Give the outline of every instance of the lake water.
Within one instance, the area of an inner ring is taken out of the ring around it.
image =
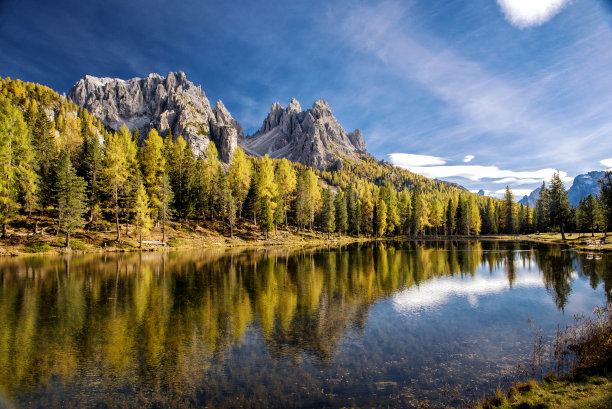
[[[492,242],[443,242],[370,243],[339,248],[307,250],[276,249],[239,251],[207,251],[77,256],[69,258],[0,258],[0,407],[327,407],[411,407],[426,399],[433,405],[456,403],[494,391],[502,373],[511,373],[532,350],[533,334],[528,317],[541,327],[545,337],[551,337],[557,326],[572,322],[572,316],[605,304],[612,295],[612,256],[581,254],[558,247]]]

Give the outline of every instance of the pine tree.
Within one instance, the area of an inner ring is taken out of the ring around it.
[[[505,190],[504,200],[502,204],[502,223],[504,230],[505,234],[514,234],[516,230],[515,222],[514,218],[515,210],[514,200],[514,196],[508,185]]]
[[[560,230],[563,239],[565,242],[565,229],[569,216],[569,203],[567,199],[567,192],[557,170],[553,175],[549,184],[548,215],[548,219],[552,227]]]
[[[173,193],[170,184],[169,178],[167,172],[164,172],[162,175],[158,191],[159,195],[158,197],[159,201],[159,217],[162,223],[162,243],[165,243],[166,239],[166,230],[167,222],[171,215],[170,208],[170,204],[173,199]]]
[[[606,171],[603,178],[599,182],[601,187],[600,200],[604,233],[604,237],[607,236],[607,232],[610,227],[612,227],[612,171]]]
[[[596,226],[600,216],[599,217],[600,212],[599,205],[597,201],[594,196],[591,194],[580,201],[579,208],[579,215],[580,220],[579,225],[584,232],[585,229],[591,232],[591,236],[593,237]]]
[[[400,225],[400,234],[410,234],[411,202],[410,194],[407,188],[405,186],[399,196],[399,202],[398,209],[399,207]]]
[[[548,190],[546,186],[544,181],[541,186],[540,195],[536,203],[536,228],[538,232],[542,233],[548,231],[548,216],[547,212],[548,206]]]
[[[456,233],[456,211],[454,202],[452,196],[448,202],[446,210],[446,231],[448,235],[452,235]]]
[[[70,249],[70,236],[73,231],[84,224],[83,215],[86,211],[86,183],[84,179],[76,175],[76,172],[70,160],[70,151],[66,150],[62,155],[58,165],[56,178],[57,182],[57,189],[56,198],[59,214],[59,224],[65,233],[66,237],[65,248]]]
[[[374,205],[371,192],[369,188],[365,187],[362,198],[362,229],[364,233],[369,236],[372,236],[374,232],[373,228],[374,216]]]
[[[100,177],[103,165],[103,160],[101,147],[97,136],[86,127],[83,138],[83,143],[80,148],[79,159],[80,166],[77,173],[86,180],[88,187],[88,205],[90,214],[89,219],[90,225],[95,222],[94,217],[99,206],[100,194],[99,196],[100,184]]]
[[[420,187],[416,187],[412,194],[412,200],[411,229],[414,234],[418,234],[422,235],[424,233],[424,229],[429,225],[428,216],[428,210],[424,200],[421,194]]]
[[[174,142],[166,142],[172,140],[166,136],[165,145],[169,145],[170,149],[167,164],[168,173],[172,190],[174,194],[174,206],[180,219],[186,219],[190,211],[190,199],[189,194],[191,187],[193,176],[193,171],[195,160],[191,146],[187,144],[181,136],[178,136]]]
[[[57,149],[55,141],[54,129],[43,110],[39,111],[37,120],[33,129],[32,144],[36,160],[36,171],[38,175],[38,179],[42,182],[38,191],[38,202],[43,215],[47,208],[53,204],[53,191],[55,187],[55,178],[58,155]]]
[[[139,247],[142,248],[142,235],[148,232],[152,225],[152,221],[150,215],[151,210],[149,204],[149,199],[144,186],[142,182],[139,180],[134,209],[134,224],[136,225],[139,238]]]

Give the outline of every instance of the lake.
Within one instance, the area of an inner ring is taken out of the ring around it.
[[[0,258],[0,407],[299,407],[413,407],[426,400],[434,406],[477,398],[494,391],[505,373],[511,375],[532,350],[534,329],[528,322],[530,318],[548,339],[558,327],[572,322],[574,317],[612,299],[612,255],[581,254],[561,247],[500,242],[462,241],[364,243],[338,248],[298,249],[207,250],[160,253],[87,255],[62,258]]]

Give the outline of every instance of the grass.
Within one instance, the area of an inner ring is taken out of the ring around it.
[[[532,379],[527,382],[513,386],[504,395],[499,389],[495,396],[480,404],[481,408],[500,408],[504,409],[515,408],[612,408],[612,325],[612,303],[604,308],[596,307],[591,317],[577,316],[575,325],[569,326],[564,330],[560,330],[552,344],[542,346],[537,340],[534,344],[534,348],[537,352],[532,359],[533,374],[542,373],[543,369],[550,373],[543,381],[538,383]],[[558,377],[554,372],[563,376]]]
[[[30,242],[32,243],[28,243],[21,249],[25,253],[41,253],[48,252],[52,250],[51,246],[47,243],[45,242]]]

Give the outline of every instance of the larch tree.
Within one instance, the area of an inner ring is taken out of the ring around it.
[[[217,186],[218,173],[223,171],[221,164],[218,158],[218,151],[213,141],[210,141],[207,146],[204,154],[205,158],[204,167],[204,172],[207,196],[209,201],[208,209],[210,218],[212,220],[214,219],[215,203],[215,199],[219,197]]]
[[[374,220],[376,236],[381,238],[386,233],[387,227],[387,223],[388,209],[387,204],[383,197],[379,197],[375,207],[375,215]]]
[[[27,126],[19,109],[0,99],[0,222],[2,225],[2,237],[7,237],[7,225],[17,207],[17,199],[21,181],[31,172],[29,158],[31,157],[28,130]]]
[[[341,189],[338,189],[335,198],[335,202],[334,204],[336,212],[336,231],[341,235],[347,231],[348,227],[348,219],[347,200],[345,192]]]
[[[256,189],[257,206],[261,229],[265,232],[267,240],[269,232],[274,228],[274,214],[276,203],[274,199],[277,195],[277,186],[274,179],[274,165],[271,159],[266,154],[263,159],[259,162],[257,170]]]
[[[119,214],[120,210],[119,203],[123,191],[124,185],[128,178],[128,165],[126,153],[117,133],[110,133],[106,135],[104,147],[104,166],[102,170],[102,174],[114,211],[117,235],[116,241],[121,242],[121,236],[119,220]]]
[[[62,153],[60,161],[58,165],[56,178],[57,182],[56,191],[56,199],[59,213],[58,230],[61,228],[65,233],[65,248],[70,249],[70,237],[72,232],[84,224],[83,216],[86,211],[86,191],[87,185],[84,179],[77,175],[70,159],[70,151],[67,150]]]
[[[139,180],[134,209],[134,220],[133,222],[136,226],[139,239],[139,247],[142,248],[142,235],[148,233],[148,232],[152,225],[152,220],[150,216],[151,210],[149,204],[149,199],[143,183]]]
[[[166,160],[164,154],[164,141],[154,128],[148,134],[143,151],[142,170],[144,183],[153,213],[154,220],[158,223],[161,221],[162,217],[163,206],[161,198],[162,179],[166,173]]]
[[[242,217],[243,205],[245,201],[251,185],[253,166],[241,147],[237,147],[232,159],[232,163],[230,165],[228,175],[229,185],[236,205],[238,210],[238,217]]]
[[[292,200],[296,190],[297,180],[295,172],[290,162],[284,157],[278,164],[275,175],[276,183],[278,187],[278,191],[282,208],[281,207],[284,222],[286,227],[288,226],[288,219],[287,214],[290,209]]]

